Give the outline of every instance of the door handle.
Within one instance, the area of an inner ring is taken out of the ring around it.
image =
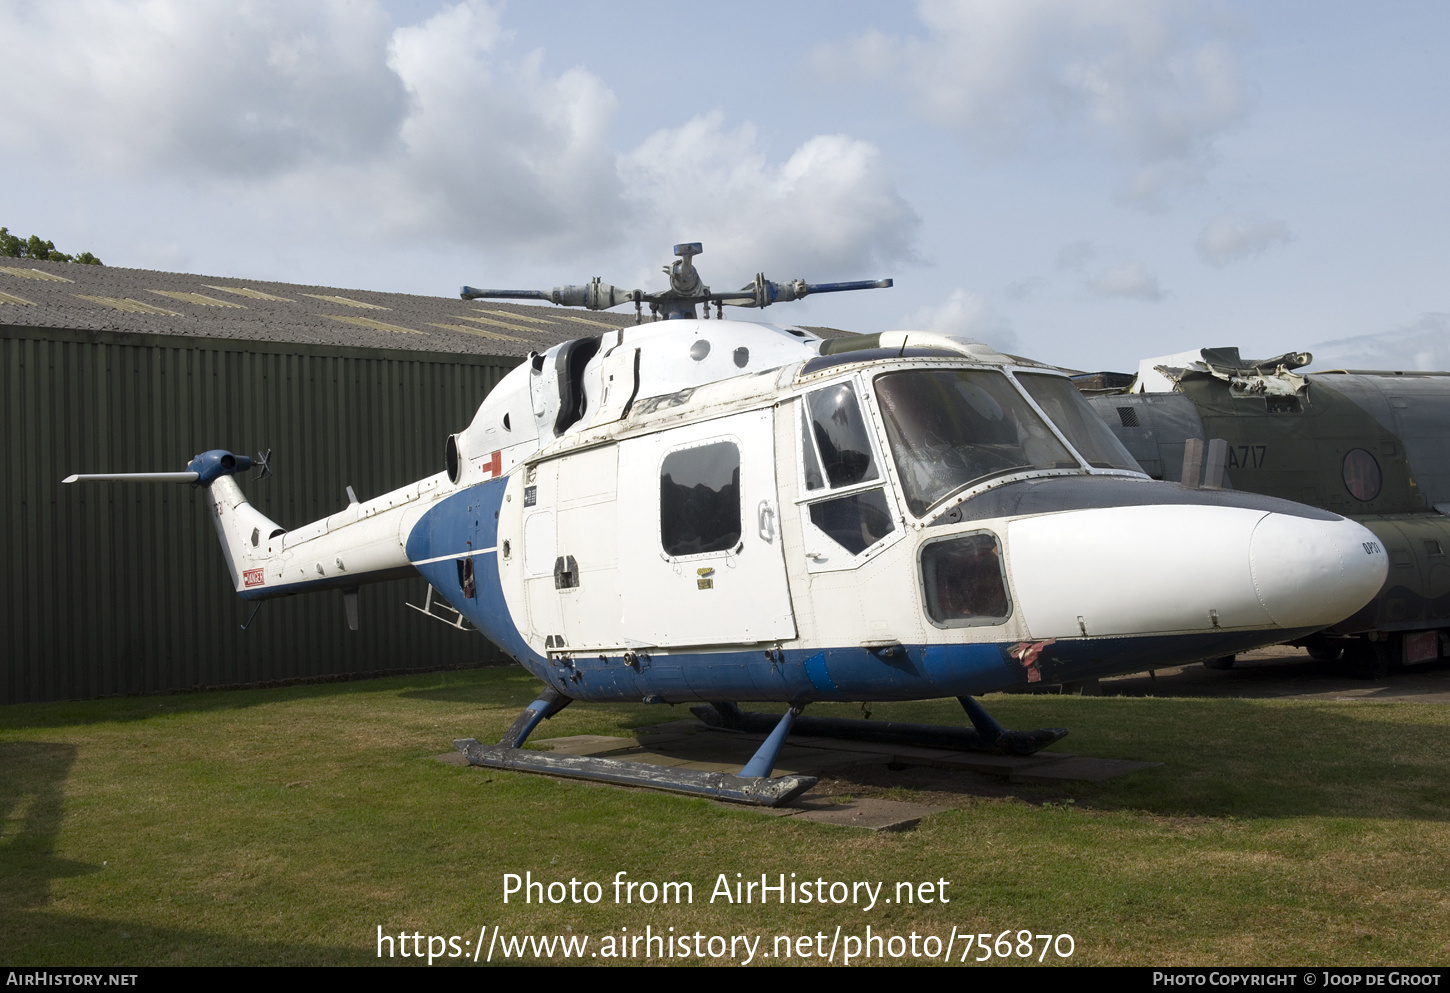
[[[769,500],[761,500],[758,507],[758,532],[761,539],[768,543],[773,542],[776,533],[775,518],[775,512]]]

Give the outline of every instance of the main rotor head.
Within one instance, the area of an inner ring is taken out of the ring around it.
[[[762,309],[774,303],[801,300],[809,294],[892,287],[893,279],[811,284],[802,279],[780,282],[771,281],[758,272],[753,281],[736,291],[714,292],[702,280],[692,261],[695,256],[703,253],[702,242],[676,244],[673,250],[678,259],[663,270],[671,282],[668,289],[651,293],[639,289],[627,290],[605,283],[597,276],[589,284],[556,286],[549,290],[505,290],[462,287],[460,295],[463,299],[542,299],[558,305],[604,310],[630,302],[634,302],[638,323],[642,318],[642,307],[648,303],[652,319],[697,318],[696,306],[703,303],[707,319],[710,305],[715,304],[718,317],[723,317],[723,305]]]

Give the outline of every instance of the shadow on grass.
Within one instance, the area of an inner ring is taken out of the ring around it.
[[[312,947],[288,943],[248,941],[221,934],[148,927],[133,921],[119,922],[49,913],[54,879],[93,874],[102,867],[56,857],[54,852],[63,821],[64,785],[74,764],[77,750],[73,744],[48,742],[0,742],[0,828],[0,960],[14,966],[143,965],[253,965],[376,964],[376,957],[356,948]]]
[[[1450,713],[1439,705],[1369,705],[1338,701],[1265,702],[1237,699],[1026,698],[996,696],[987,701],[997,718],[1009,727],[1067,726],[1072,733],[1051,751],[1098,757],[1158,762],[1164,765],[1103,782],[1057,781],[1015,784],[994,777],[951,773],[904,764],[852,767],[850,779],[876,789],[902,789],[974,797],[1015,797],[1029,803],[1073,801],[1078,807],[1145,812],[1160,816],[1331,817],[1450,821],[1450,759],[1444,746]]]
[[[100,867],[58,858],[53,854],[63,818],[64,784],[75,758],[76,746],[63,743],[37,742],[0,742],[0,766],[6,773],[0,780],[0,895],[0,915],[24,908],[43,907],[49,902],[51,879],[88,874]]]
[[[469,671],[466,678],[452,679],[441,685],[404,690],[398,694],[399,698],[434,702],[523,708],[537,698],[544,685],[521,666],[513,665],[495,669]],[[463,673],[449,674],[462,677]]]
[[[1237,698],[1101,698],[993,695],[984,702],[1004,725],[1020,729],[1065,725],[1072,734],[1053,750],[1088,756],[1164,763],[1105,783],[1063,780],[1012,784],[1004,778],[880,759],[831,767],[824,775],[867,788],[870,793],[939,793],[934,799],[962,807],[981,799],[1014,797],[1030,804],[1072,802],[1082,808],[1142,812],[1167,817],[1332,817],[1450,821],[1450,756],[1444,746],[1450,711],[1439,705],[1396,704],[1387,706],[1335,700],[1262,701]],[[637,728],[691,718],[688,707],[574,704],[537,730],[531,742],[581,733],[628,735]],[[407,692],[415,698],[521,708],[533,699],[539,684],[520,671],[462,685]],[[874,719],[966,726],[965,715],[954,699],[874,705]],[[702,740],[651,746],[660,753],[682,759],[699,759]],[[810,711],[821,716],[861,718],[860,704],[815,704]],[[758,703],[749,708],[778,713],[782,707]],[[734,751],[723,741],[721,761]]]
[[[494,699],[501,687],[513,683],[532,688],[539,684],[521,667],[487,664],[474,668],[343,679],[281,687],[196,691],[84,701],[0,705],[0,730],[71,727],[102,723],[140,721],[170,714],[199,714],[240,710],[292,700],[319,699],[366,693],[392,693],[404,698],[477,703],[502,702]],[[527,695],[532,691],[526,687],[517,693]],[[530,694],[520,707],[535,698]]]
[[[1068,727],[1072,734],[1055,749],[1088,756],[1166,763],[1162,766],[1101,783],[1069,781],[1018,785],[967,773],[911,773],[875,759],[875,768],[853,761],[851,775],[872,789],[901,789],[957,795],[962,806],[977,798],[1015,796],[1030,803],[1072,799],[1078,807],[1146,812],[1163,816],[1340,817],[1442,821],[1450,819],[1450,760],[1444,745],[1450,709],[1436,704],[1221,698],[1134,698],[992,695],[984,701],[997,719],[1010,728]],[[466,731],[439,730],[437,752],[449,752],[453,736],[498,736],[519,710],[534,698],[540,684],[520,668],[467,670],[339,684],[60,705],[16,705],[0,712],[8,728],[119,722],[178,711],[234,713],[263,704],[329,698],[363,715],[398,714],[401,720],[414,720],[418,710],[396,709],[399,699],[426,705],[498,708],[468,715]],[[0,743],[0,767],[7,771],[0,798],[21,833],[0,839],[0,879],[9,895],[0,905],[27,907],[44,898],[44,880],[86,868],[50,863],[62,784],[75,755],[75,744]],[[629,736],[635,728],[691,718],[688,706],[578,704],[553,717],[531,740],[579,734]],[[873,705],[873,719],[963,726],[968,722],[953,699]],[[257,735],[286,734],[296,726],[273,711],[258,720]],[[861,704],[817,704],[809,708],[812,715],[860,718]],[[138,726],[124,734],[147,735],[148,729]],[[125,748],[124,738],[108,742],[108,747]]]

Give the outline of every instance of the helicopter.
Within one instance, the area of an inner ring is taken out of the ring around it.
[[[1092,406],[1150,475],[1171,480],[1180,474],[1186,444],[1207,437],[1222,439],[1208,454],[1208,466],[1238,490],[1288,498],[1350,517],[1371,530],[1390,558],[1386,584],[1368,604],[1317,633],[1297,641],[1317,660],[1330,661],[1343,655],[1350,670],[1365,678],[1382,678],[1392,666],[1429,662],[1442,656],[1442,633],[1450,629],[1450,474],[1450,374],[1334,369],[1311,372],[1312,354],[1299,351],[1264,359],[1243,359],[1236,347],[1207,348],[1142,360],[1137,374],[1101,373],[1075,378],[1089,393]],[[1232,655],[1205,663],[1216,668],[1232,667]]]
[[[811,294],[890,286],[890,280],[824,284],[757,279],[736,292],[712,292],[693,265],[701,243],[676,245],[669,290],[652,293],[593,283],[534,291],[461,289],[463,298],[537,299],[601,310],[634,302],[637,323],[533,353],[484,398],[469,426],[445,439],[442,472],[298,528],[282,528],[250,503],[236,481],[255,461],[220,449],[197,454],[182,473],[72,477],[68,479],[170,479],[204,488],[235,590],[246,601],[340,588],[355,627],[359,585],[419,573],[430,586],[421,611],[457,627],[474,627],[544,684],[496,746],[462,738],[454,743],[471,764],[657,788],[766,806],[784,804],[815,784],[811,777],[771,774],[791,732],[1028,755],[1061,739],[1066,729],[1006,730],[974,699],[985,693],[1201,660],[1305,636],[1363,607],[1385,581],[1388,557],[1372,533],[1339,515],[1269,496],[1151,481],[1061,370],[949,335],[904,330],[825,339],[799,326],[722,319],[724,306],[760,309]],[[767,735],[737,776],[524,750],[530,733],[573,701],[693,704],[708,723]],[[948,698],[958,698],[970,728],[804,717],[810,703]],[[741,702],[786,704],[784,716],[744,711]]]

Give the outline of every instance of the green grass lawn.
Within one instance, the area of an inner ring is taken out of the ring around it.
[[[523,671],[495,669],[320,686],[0,708],[0,961],[17,965],[367,964],[377,962],[377,930],[477,939],[479,931],[588,935],[594,952],[605,935],[759,935],[766,955],[777,936],[874,934],[900,937],[1028,930],[1074,936],[1073,964],[1450,964],[1449,707],[1404,703],[989,696],[987,706],[1008,727],[1067,726],[1073,733],[1059,748],[1082,754],[1166,763],[1111,782],[963,789],[958,808],[925,819],[916,831],[887,835],[800,822],[691,798],[436,763],[457,736],[495,741],[536,689]],[[853,905],[709,903],[718,875],[879,883],[948,881],[950,903]],[[627,734],[629,728],[689,716],[685,708],[572,705],[535,735]],[[503,904],[504,874],[532,872],[534,879],[604,883],[598,904]],[[615,905],[611,882],[623,870],[631,881],[691,881],[690,905]],[[874,706],[876,719],[963,723],[954,701]],[[814,706],[810,713],[857,716],[857,707]]]

